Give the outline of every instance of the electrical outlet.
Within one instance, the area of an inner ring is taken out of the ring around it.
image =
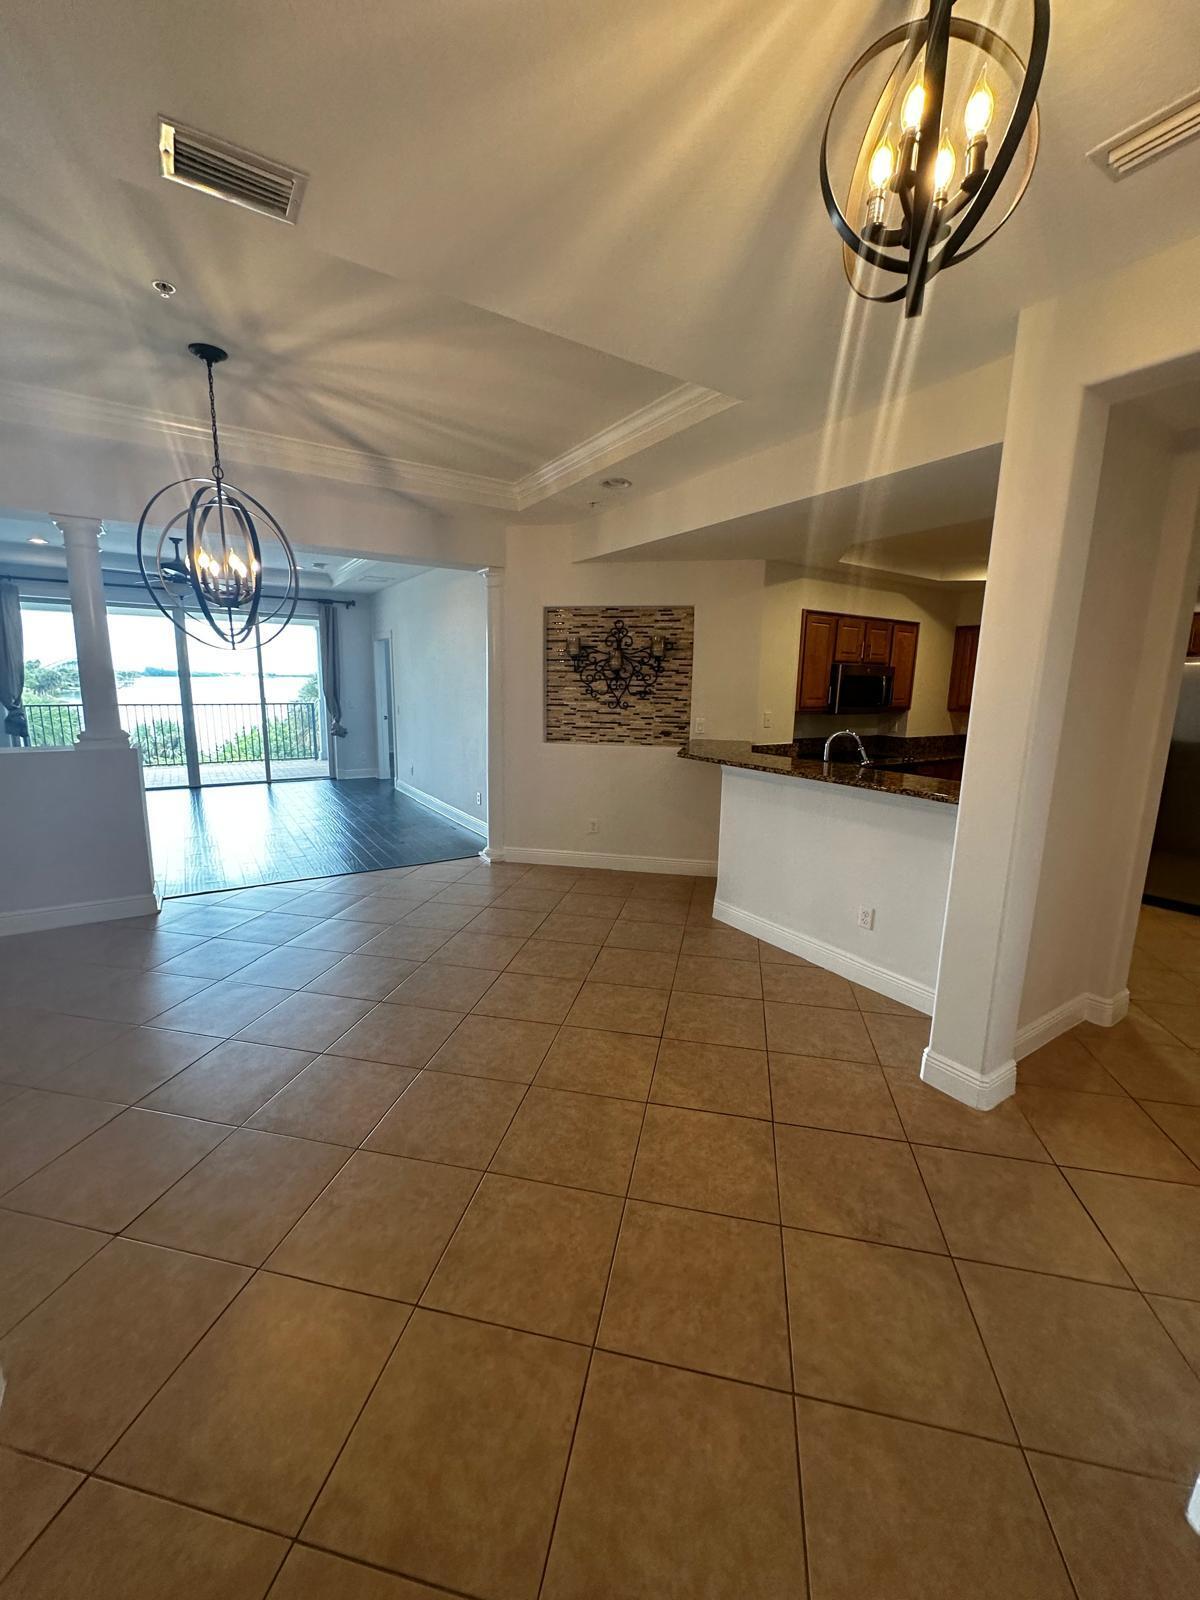
[[[478,790],[475,793],[475,803],[477,807],[482,807],[482,791]]]
[[[771,729],[773,720],[771,710],[764,710],[762,714],[762,727],[765,729]]]
[[[875,923],[875,908],[871,907],[860,906],[858,910],[857,925],[861,930],[873,931]]]
[[[704,717],[699,716],[694,719],[693,726],[693,733],[698,736],[704,734],[706,727],[706,721]]]
[[[586,832],[590,835],[598,834],[599,828],[598,820],[594,818],[587,820]]]

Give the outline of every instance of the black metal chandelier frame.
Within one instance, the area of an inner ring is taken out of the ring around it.
[[[1037,98],[1049,45],[1050,0],[1031,0],[1033,18],[1028,64],[992,28],[951,14],[957,0],[931,0],[927,14],[888,31],[860,56],[841,82],[830,108],[820,146],[820,184],[828,214],[844,245],[847,276],[859,297],[880,302],[905,301],[906,317],[920,316],[927,284],[938,272],[969,258],[995,235],[1024,195],[1036,159],[1039,136]],[[874,60],[898,46],[902,48],[889,82],[901,82],[924,51],[922,81],[924,92],[920,126],[885,188],[900,199],[904,223],[895,229],[869,220],[860,231],[848,220],[835,195],[828,168],[828,146],[835,115],[846,89]],[[971,43],[1021,83],[1011,116],[989,166],[986,162],[986,139],[976,142],[978,150],[953,198],[939,193],[935,172],[941,140],[950,39]],[[1029,130],[1029,152],[1025,171],[1013,198],[988,233],[968,244],[997,195]],[[906,283],[894,291],[873,295],[854,282],[853,256],[884,272],[903,275]]]
[[[648,699],[661,675],[666,654],[674,648],[674,642],[662,635],[652,635],[650,643],[642,648],[635,648],[632,634],[624,620],[616,619],[599,646],[583,643],[575,633],[568,636],[564,653],[579,678],[585,693],[602,704],[606,699],[615,710],[628,709],[631,699]]]
[[[215,344],[193,343],[187,349],[206,365],[214,465],[210,477],[183,477],[157,491],[144,508],[137,529],[137,559],[143,582],[159,610],[188,636],[212,645],[209,631],[195,632],[188,622],[203,623],[231,650],[253,637],[260,646],[275,638],[293,618],[299,599],[299,570],[289,541],[274,515],[255,497],[227,482],[221,462],[213,370],[228,354]],[[282,596],[264,607],[262,538],[259,527],[280,546],[286,568]],[[189,502],[161,525],[156,540],[151,523],[161,500],[182,488],[191,490]],[[187,594],[195,601],[198,616],[179,604]],[[175,554],[163,554],[170,543]]]

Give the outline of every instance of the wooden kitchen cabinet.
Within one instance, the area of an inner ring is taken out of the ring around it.
[[[1196,612],[1193,616],[1190,632],[1187,653],[1189,659],[1200,658],[1200,612]]]
[[[806,610],[803,615],[796,701],[797,711],[826,711],[830,708],[832,670],[836,663],[863,663],[893,666],[893,692],[890,710],[905,710],[911,706],[919,629],[917,622]]]
[[[912,702],[919,624],[915,622],[898,621],[889,625],[890,639],[890,663],[893,669],[893,678],[891,710],[899,710],[911,707]]]
[[[980,631],[979,625],[960,626],[956,629],[950,676],[947,709],[952,712],[966,712],[970,710]]]

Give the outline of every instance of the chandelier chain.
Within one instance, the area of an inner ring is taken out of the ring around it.
[[[213,458],[212,475],[219,485],[224,475],[220,460],[215,398],[214,373],[213,361],[206,361],[214,460]]]

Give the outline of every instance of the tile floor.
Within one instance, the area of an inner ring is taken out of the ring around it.
[[[0,1034],[0,1495],[0,1599],[431,1600],[941,1600],[1193,1600],[1200,1591],[1200,1542],[1183,1517],[1200,1447],[1200,921],[1148,909],[1131,979],[1137,1005],[1116,1029],[1079,1028],[1023,1063],[1018,1096],[988,1115],[968,1111],[918,1082],[924,1018],[713,921],[705,882],[462,861],[171,902],[159,919],[6,940]]]

